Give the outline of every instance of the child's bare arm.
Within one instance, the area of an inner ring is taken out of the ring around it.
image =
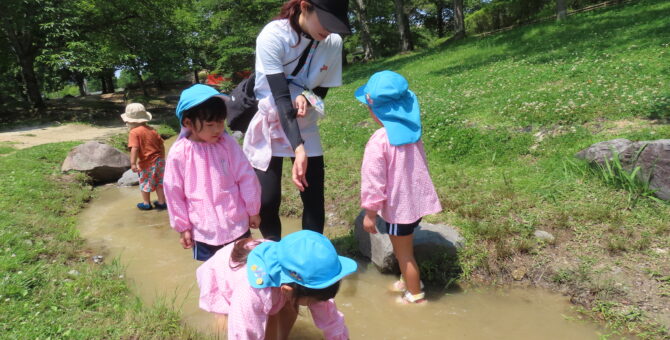
[[[139,148],[137,147],[131,147],[130,158],[132,172],[138,172],[141,170],[138,165],[138,158]]]
[[[363,220],[363,226],[364,230],[370,233],[375,234],[377,233],[376,226],[376,218],[377,212],[372,210],[366,210],[365,209],[366,213]]]

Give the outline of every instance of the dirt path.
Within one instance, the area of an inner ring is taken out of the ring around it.
[[[67,141],[84,141],[96,139],[101,139],[116,134],[122,133],[126,131],[126,127],[122,126],[106,127],[98,127],[82,124],[65,124],[48,126],[50,125],[22,128],[11,131],[0,133],[0,143],[6,143],[17,149],[23,149],[43,144]]]

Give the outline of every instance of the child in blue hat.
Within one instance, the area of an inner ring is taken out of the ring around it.
[[[250,235],[249,227],[258,228],[260,221],[259,215],[261,190],[256,174],[235,139],[225,133],[226,97],[213,88],[202,84],[196,84],[182,92],[177,108],[176,114],[182,127],[182,132],[168,154],[164,179],[164,188],[171,226],[181,234],[180,242],[184,248],[192,248],[196,260],[205,261],[225,245]]]
[[[338,311],[333,299],[338,292],[341,279],[357,270],[356,261],[338,255],[331,242],[324,235],[308,230],[303,230],[291,234],[279,241],[244,239],[225,247],[197,269],[197,278],[200,289],[200,308],[217,314],[220,326],[227,330],[227,339],[286,339],[296,319],[299,306],[307,306],[317,327],[322,330],[326,340],[345,340],[350,337],[342,314]]]
[[[420,139],[422,130],[418,100],[415,94],[409,89],[406,79],[399,74],[391,71],[381,71],[373,75],[366,84],[358,89],[355,94],[356,98],[367,106],[373,119],[382,126],[370,138],[365,149],[361,173],[361,206],[366,212],[363,222],[363,227],[367,232],[376,233],[375,222],[377,214],[385,221],[395,256],[398,261],[401,273],[400,279],[392,285],[391,290],[403,293],[397,300],[401,303],[421,303],[426,302],[419,271],[413,250],[413,233],[423,216],[440,212],[442,208],[429,174],[423,143]]]

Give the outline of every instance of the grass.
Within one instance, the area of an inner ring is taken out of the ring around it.
[[[550,274],[578,266],[577,256],[588,254],[606,263],[621,261],[623,266],[635,268],[637,263],[652,263],[661,267],[664,275],[670,274],[670,267],[658,258],[647,255],[651,248],[670,248],[670,207],[652,198],[650,190],[628,173],[618,172],[616,163],[599,172],[574,159],[574,154],[596,142],[617,138],[636,140],[662,139],[669,137],[670,97],[670,3],[658,0],[644,0],[624,5],[576,15],[561,23],[547,22],[527,26],[493,36],[463,40],[408,54],[349,67],[344,73],[344,86],[330,90],[326,100],[327,114],[320,127],[326,162],[326,207],[334,219],[352,222],[359,210],[360,165],[365,144],[377,126],[368,117],[367,110],[353,98],[353,92],[375,72],[388,69],[404,74],[421,103],[424,142],[431,171],[444,211],[428,218],[427,222],[439,222],[457,226],[466,239],[466,246],[459,256],[465,281],[477,276],[503,277],[510,269],[511,258],[552,256],[566,261],[568,266],[552,261]],[[297,196],[289,182],[284,188],[287,214],[298,212]],[[555,245],[539,244],[533,237],[534,230],[545,230],[559,236]],[[576,285],[577,289],[589,289],[584,285]]]
[[[91,197],[91,188],[85,185],[82,176],[61,176],[59,168],[68,151],[77,144],[72,142],[44,145],[17,151],[0,159],[0,194],[0,237],[3,241],[0,251],[0,331],[4,338],[189,338],[194,334],[180,325],[180,314],[167,303],[158,303],[154,306],[143,306],[138,298],[132,296],[121,275],[124,270],[117,264],[94,264],[75,228],[76,214]]]

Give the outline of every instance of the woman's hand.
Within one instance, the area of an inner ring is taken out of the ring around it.
[[[293,182],[299,191],[303,192],[308,185],[306,178],[307,165],[308,165],[307,157],[304,148],[304,144],[300,144],[295,150],[295,160],[293,164],[292,171],[292,178]]]
[[[299,95],[296,99],[294,105],[294,106],[297,110],[297,114],[295,115],[298,117],[303,117],[306,115],[309,104],[308,100],[303,95]]]

